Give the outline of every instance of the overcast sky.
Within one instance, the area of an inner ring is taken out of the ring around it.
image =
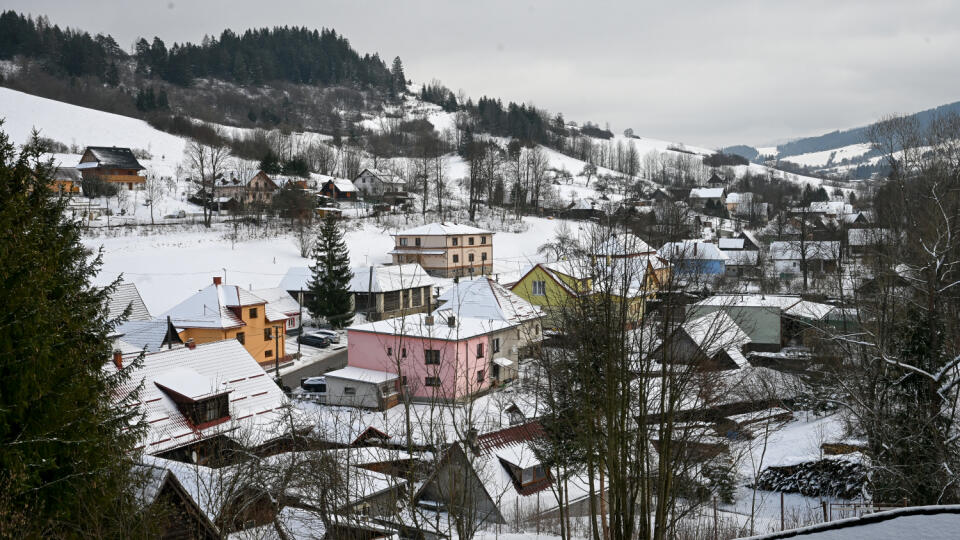
[[[112,34],[127,49],[138,36],[160,36],[169,46],[175,41],[199,41],[204,34],[218,35],[222,29],[283,25],[335,28],[361,52],[378,52],[387,62],[399,54],[409,77],[420,83],[434,78],[475,98],[484,94],[531,103],[574,120],[607,123],[618,133],[631,126],[638,135],[714,147],[738,143],[759,144],[861,125],[887,113],[916,111],[960,100],[960,2],[916,0],[844,2],[834,1],[757,1],[615,2],[572,0],[535,1],[307,0],[156,1],[152,0],[5,0],[5,8],[49,16],[53,23]]]

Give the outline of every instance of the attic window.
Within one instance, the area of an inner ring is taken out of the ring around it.
[[[195,426],[208,423],[213,422],[229,417],[229,408],[228,393],[218,395],[191,403],[185,403],[179,406],[181,411],[191,422]]]
[[[521,485],[525,486],[546,479],[546,469],[541,465],[536,465],[522,470],[521,475]]]

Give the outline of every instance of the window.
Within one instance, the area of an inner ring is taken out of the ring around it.
[[[406,238],[400,238],[399,240],[400,246],[407,246],[408,244],[408,239]]]
[[[474,262],[475,258],[475,256],[473,253],[469,253],[468,256],[468,261],[470,262]]]
[[[431,387],[435,387],[440,386],[440,378],[438,377],[425,377],[425,386]]]
[[[440,365],[440,350],[424,350],[425,365]]]
[[[216,396],[193,403],[181,405],[181,410],[190,420],[194,425],[198,425],[218,420],[229,416],[229,409],[228,394],[221,394]]]
[[[401,349],[401,358],[406,358],[407,356],[407,351],[405,347]]]
[[[264,328],[264,340],[267,341],[271,340],[273,336],[272,335],[272,329],[268,327],[269,328]]]
[[[533,281],[533,290],[532,294],[535,296],[545,296],[545,281]]]
[[[476,354],[477,358],[482,358],[484,355],[484,344],[482,343],[478,343],[476,349]]]
[[[356,395],[356,388],[354,387],[344,387],[344,395]]]
[[[481,245],[485,245],[487,242],[487,237],[483,236],[481,238]]]
[[[474,237],[469,237],[468,240],[468,244],[472,246],[473,245],[475,244],[475,240]]]
[[[254,319],[258,317],[258,309],[256,308],[250,308],[249,311],[249,318]]]
[[[454,246],[458,246],[459,244],[459,238],[457,237],[453,237],[452,240],[452,245]]]
[[[273,356],[273,351],[271,350],[265,350],[264,355],[267,358],[272,358]]]
[[[542,465],[537,465],[522,470],[521,481],[522,486],[542,480],[546,478],[546,471]]]
[[[485,370],[481,369],[476,372],[477,380],[478,383],[483,383],[485,378]]]
[[[243,332],[237,332],[236,337],[237,341],[241,343],[241,344],[245,344],[245,333]]]
[[[402,375],[401,379],[401,383],[403,386],[407,386],[408,382],[407,376],[406,375]]]
[[[482,261],[486,261],[487,259],[487,254],[486,252],[482,252],[481,255],[481,259]]]
[[[458,263],[459,261],[459,256],[456,254],[454,254],[453,257],[453,261],[454,263]]]
[[[498,338],[494,338],[491,343],[492,347],[492,353],[496,353],[500,351],[500,339]]]
[[[387,356],[392,356],[392,347],[387,347],[387,351],[386,352]]]
[[[415,246],[419,247],[420,245],[421,247],[421,240],[418,236],[418,238],[415,238]]]

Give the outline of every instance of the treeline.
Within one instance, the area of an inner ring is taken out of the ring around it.
[[[305,27],[277,27],[246,30],[241,36],[228,29],[223,31],[218,39],[206,36],[200,44],[175,44],[168,49],[164,42],[156,36],[151,43],[142,38],[134,45],[138,71],[183,86],[190,85],[196,77],[210,77],[242,84],[262,84],[269,81],[280,80],[298,84],[325,85],[358,84],[365,87],[378,88],[396,94],[406,90],[406,82],[399,57],[390,68],[375,54],[362,56],[351,47],[348,40],[331,29],[311,30]]]
[[[93,36],[86,32],[72,29],[62,29],[56,25],[51,25],[47,17],[31,18],[8,10],[0,14],[0,60],[9,60],[16,56],[23,56],[37,60],[50,74],[72,77],[93,76],[112,86],[116,86],[119,81],[118,63],[126,59],[127,55],[111,36],[100,34]]]

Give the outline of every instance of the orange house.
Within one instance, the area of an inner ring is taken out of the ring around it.
[[[233,285],[223,285],[220,277],[213,277],[213,283],[164,313],[161,318],[169,317],[176,328],[181,339],[185,342],[191,339],[198,344],[231,339],[239,341],[258,362],[267,366],[273,366],[279,356],[280,361],[286,360],[285,347],[285,333],[286,315],[266,306],[267,301],[254,295],[246,289]]]
[[[98,178],[111,183],[124,186],[128,189],[142,189],[146,181],[145,177],[139,175],[139,171],[144,170],[143,166],[139,163],[130,148],[114,147],[87,147],[81,157],[80,163],[75,167],[81,171],[83,179]]]
[[[54,172],[50,186],[53,191],[59,193],[68,195],[79,194],[81,185],[81,175],[78,169],[71,167],[57,167]]]

